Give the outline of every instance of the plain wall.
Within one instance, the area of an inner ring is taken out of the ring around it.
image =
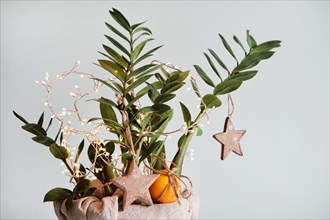
[[[104,71],[92,64],[101,56],[96,52],[102,49],[102,43],[108,43],[102,34],[109,33],[103,22],[113,22],[107,10],[114,7],[123,12],[132,23],[148,20],[146,24],[153,32],[155,40],[152,45],[166,44],[155,55],[155,59],[165,62],[169,61],[185,69],[191,69],[193,75],[197,77],[192,65],[198,64],[211,73],[203,53],[209,48],[215,49],[232,68],[234,62],[223,48],[217,34],[222,33],[230,42],[236,53],[242,58],[241,51],[231,38],[234,33],[245,43],[246,29],[250,29],[257,42],[278,39],[282,40],[282,46],[271,59],[261,63],[257,68],[259,72],[255,78],[243,84],[241,88],[233,93],[235,112],[232,119],[237,129],[246,129],[247,133],[241,141],[244,156],[240,157],[232,153],[224,162],[220,160],[220,145],[212,138],[213,134],[221,132],[227,112],[226,96],[222,97],[223,106],[210,114],[211,123],[207,125],[204,119],[204,136],[194,138],[190,146],[194,149],[194,161],[185,163],[184,174],[190,177],[201,200],[200,219],[329,219],[329,1],[168,1],[117,1],[113,2],[99,1],[43,1],[28,2],[22,1],[1,1],[1,219],[56,219],[51,203],[42,203],[43,195],[52,187],[71,187],[66,176],[61,174],[62,168],[59,161],[53,158],[46,148],[33,142],[30,135],[20,128],[21,124],[12,114],[13,109],[32,121],[36,121],[45,108],[43,104],[46,92],[34,82],[43,78],[46,71],[53,77],[58,73],[69,70],[76,60],[82,61],[79,70],[105,76]],[[182,124],[182,119],[179,101],[184,101],[196,115],[198,102],[193,93],[184,89],[173,103],[176,116],[169,128],[176,128]],[[65,85],[51,98],[58,109],[70,105],[69,91]],[[97,104],[93,103],[83,108],[87,116],[98,116]],[[174,136],[167,144],[170,154],[175,151],[178,136]],[[198,79],[202,93],[210,92],[210,88]],[[89,85],[86,81],[78,82],[83,85]],[[215,74],[209,74],[216,81]]]

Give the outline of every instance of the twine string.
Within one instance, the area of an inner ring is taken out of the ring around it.
[[[191,196],[192,192],[191,188],[193,187],[192,181],[191,181],[189,177],[175,173],[177,169],[177,165],[173,162],[165,159],[164,158],[154,154],[150,154],[147,158],[152,156],[157,158],[162,164],[164,170],[157,170],[150,166],[144,161],[144,165],[155,173],[160,174],[167,175],[169,179],[169,181],[166,186],[162,193],[154,200],[159,201],[168,189],[171,186],[174,191],[175,195],[177,199],[179,198],[180,194],[183,198],[187,199]],[[179,195],[176,189],[177,181],[178,180],[184,185],[185,189],[184,191],[188,191],[188,195],[185,196],[182,194],[183,190]],[[190,185],[190,189],[188,186],[182,179],[187,179]],[[173,164],[173,168],[171,169],[168,167],[167,162],[171,163],[172,166]],[[178,199],[179,204],[181,203]]]
[[[234,111],[234,104],[232,98],[230,94],[228,94],[228,117],[231,117],[233,115]]]

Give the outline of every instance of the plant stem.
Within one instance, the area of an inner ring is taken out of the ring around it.
[[[175,156],[172,161],[173,162],[171,165],[170,169],[171,169],[175,167],[178,169],[174,172],[181,176],[183,163],[185,156],[185,155],[191,140],[194,134],[194,132],[188,132],[186,136],[186,140],[184,144],[180,147],[179,148]],[[205,107],[197,116],[193,123],[195,125],[194,128],[198,125],[201,118],[205,115],[206,111]]]

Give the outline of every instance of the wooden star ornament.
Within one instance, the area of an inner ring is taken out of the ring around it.
[[[230,118],[231,117],[227,117],[225,122],[224,131],[224,132],[213,135],[214,138],[222,144],[222,147],[221,160],[224,160],[228,155],[231,151],[241,156],[243,156],[243,155],[240,144],[240,140],[243,136],[245,134],[246,130],[235,130],[235,129]]]
[[[152,199],[149,192],[149,187],[152,185],[159,175],[159,174],[146,175],[142,175],[134,159],[130,163],[128,170],[127,175],[123,176],[124,177],[119,177],[113,180],[112,183],[123,191],[123,211],[131,204],[135,201],[141,202],[147,205],[153,205]]]

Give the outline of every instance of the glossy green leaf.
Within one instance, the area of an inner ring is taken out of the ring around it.
[[[143,152],[141,156],[140,161],[141,162],[145,159],[152,154],[159,154],[157,153],[161,150],[160,149],[164,147],[164,141],[157,141],[155,142],[149,146],[149,148],[144,151]]]
[[[221,67],[229,73],[230,73],[229,69],[228,69],[221,59],[219,57],[212,49],[208,49],[211,54],[215,59]]]
[[[152,56],[153,55],[152,53],[161,48],[163,45],[159,45],[161,46],[158,46],[150,50],[141,56],[135,61],[133,65],[135,66],[137,64],[148,57]]]
[[[91,188],[93,188],[93,186],[92,182],[88,179],[81,179],[74,188],[73,190],[73,194],[76,195],[77,195],[86,191],[90,189]]]
[[[128,21],[124,16],[122,13],[117,10],[113,8],[113,11],[109,11],[109,12],[116,22],[129,32],[131,32],[131,30],[130,25]]]
[[[201,106],[202,108],[206,106],[206,108],[215,108],[220,107],[222,103],[220,99],[216,98],[218,97],[212,94],[209,94],[205,95],[202,99],[202,100],[204,104],[201,104]]]
[[[180,104],[184,120],[187,125],[190,126],[191,122],[191,115],[187,107],[181,102],[180,103]]]
[[[150,34],[146,32],[143,32],[137,36],[133,41],[133,43],[132,41],[133,45],[143,36],[150,36]]]
[[[174,94],[168,93],[164,93],[166,94],[162,94],[155,99],[155,103],[160,104],[164,103],[174,98],[176,95]]]
[[[143,66],[142,66],[135,70],[129,74],[129,78],[133,77],[134,76],[138,76],[140,74],[144,73],[144,72],[149,70],[153,68],[151,67],[155,67],[155,65],[153,64],[148,64]]]
[[[232,72],[233,73],[234,73],[249,69],[255,66],[262,60],[270,58],[275,52],[271,51],[261,51],[253,54],[249,54],[242,60],[238,66],[236,66]]]
[[[46,129],[46,133],[47,132],[51,125],[53,120],[53,118],[51,118]]]
[[[243,45],[237,36],[234,35],[233,38],[236,43],[241,47],[245,54],[246,56],[247,53]]]
[[[103,47],[105,50],[109,55],[109,56],[101,52],[98,52],[101,54],[107,57],[121,69],[126,69],[129,63],[130,62],[126,62],[127,59],[123,56],[121,55],[113,49],[112,48],[108,46],[103,44]]]
[[[48,191],[44,197],[44,198],[43,202],[56,201],[62,201],[72,196],[73,191],[63,188],[55,188],[49,191]]]
[[[177,82],[181,82],[185,80],[189,75],[189,71],[177,71],[170,73],[170,74],[167,80],[166,79],[166,84]]]
[[[167,84],[162,88],[160,92],[161,92],[161,94],[167,93],[171,93],[179,89],[185,85],[185,83],[183,82],[174,82]]]
[[[213,93],[215,95],[221,95],[229,93],[234,91],[240,87],[242,83],[242,81],[233,79],[234,80],[226,80],[216,86]]]
[[[166,80],[160,73],[155,73],[155,76],[158,80],[159,81],[164,83]]]
[[[138,57],[142,51],[146,44],[147,43],[152,40],[154,39],[150,38],[148,39],[147,39],[138,44],[131,55],[131,61],[135,61]]]
[[[119,90],[106,81],[98,78],[92,78],[92,79],[100,82],[105,85],[111,89],[115,92],[119,92]]]
[[[115,144],[120,145],[118,146],[122,147],[126,149],[130,149],[130,146],[126,143],[121,141],[115,140],[103,140],[109,142],[113,142]]]
[[[133,31],[138,27],[143,24],[147,22],[145,21],[143,22],[142,22],[135,24],[131,25],[131,30]]]
[[[184,146],[186,144],[187,138],[186,134],[184,134],[179,138],[178,142],[178,146],[180,150],[181,149],[183,145]]]
[[[136,88],[140,85],[145,82],[151,77],[154,75],[152,74],[148,75],[146,75],[142,77],[141,77],[135,81],[130,85],[129,85],[125,91],[127,93]]]
[[[244,81],[248,80],[252,78],[256,75],[258,71],[254,70],[251,71],[239,72],[235,74],[233,74],[229,77],[232,79],[243,81]]]
[[[197,127],[196,137],[197,136],[202,136],[203,132],[203,130],[199,127]]]
[[[151,85],[156,89],[158,89],[162,88],[163,85],[164,84],[158,81],[153,83],[152,83],[140,90],[136,95],[136,96],[140,96],[146,94],[147,94],[150,89],[150,85]]]
[[[46,136],[36,136],[32,138],[35,142],[42,144],[49,147],[51,144],[55,144],[55,141],[52,139]]]
[[[69,155],[69,151],[64,147],[63,146],[59,146],[56,144],[51,144],[49,149],[51,153],[52,153],[55,158],[63,160],[67,159]]]
[[[154,104],[156,99],[160,94],[157,89],[150,84],[149,83],[150,87],[150,88],[148,92],[148,96],[150,100],[151,100]]]
[[[117,104],[111,100],[103,97],[95,99],[91,99],[91,100],[96,101],[103,104],[112,106],[113,107],[117,108]],[[89,99],[88,101],[90,101]]]
[[[76,155],[74,163],[75,162],[76,164],[80,156],[82,151],[83,151],[84,147],[84,138],[79,145]]]
[[[136,28],[133,32],[133,34],[135,34],[142,31],[149,33],[151,36],[152,32],[149,28],[145,27],[140,27]]]
[[[62,121],[61,124],[54,140],[56,143],[57,141],[57,140],[61,133],[62,127],[62,123],[63,125]],[[60,142],[61,142],[61,141],[60,140]]]
[[[250,53],[251,54],[252,54],[263,51],[269,51],[273,49],[282,46],[280,45],[281,41],[275,40],[273,41],[268,41],[260,44],[255,47]]]
[[[24,125],[23,124],[22,128],[27,131],[38,136],[46,136],[46,132],[40,125],[32,123]]]
[[[128,38],[114,27],[110,24],[109,23],[105,23],[108,28],[113,32],[123,39],[129,43],[130,42]]]
[[[102,68],[103,68],[109,72],[122,82],[124,82],[126,73],[116,64],[110,61],[106,60],[98,60],[98,61]]]
[[[229,45],[225,39],[220,33],[219,36],[220,37],[223,44],[226,49],[232,56],[237,62],[238,64],[238,61],[234,53]]]
[[[37,123],[40,127],[41,126],[43,125],[44,117],[44,112],[43,112],[40,117]]]
[[[215,86],[213,82],[204,71],[202,68],[197,65],[194,65],[194,67],[199,75],[204,81],[207,84],[213,87]]]
[[[208,54],[204,53],[205,56],[209,63],[211,67],[218,77],[222,80],[222,79],[219,73],[210,57],[209,58]]]
[[[118,42],[118,41],[111,37],[107,35],[104,36],[115,46],[124,53],[129,56],[130,56],[130,54],[127,49]]]
[[[250,48],[252,48],[252,49],[256,47],[257,45],[256,41],[255,40],[250,33],[249,29],[248,31],[247,29],[247,42]]]
[[[107,142],[104,147],[109,154],[112,155],[114,153],[115,149],[115,144],[112,142]]]
[[[20,120],[24,123],[27,124],[29,124],[29,122],[27,121],[21,116],[14,111],[13,110],[13,114]]]

